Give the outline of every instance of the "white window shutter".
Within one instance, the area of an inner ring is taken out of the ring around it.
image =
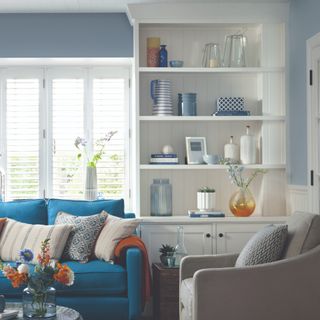
[[[7,200],[30,198],[39,198],[39,79],[9,79],[5,79],[6,95],[5,99],[6,103],[6,160],[7,180],[6,193]]]
[[[52,109],[51,113],[52,119],[52,160],[51,164],[52,180],[52,196],[58,198],[79,199],[83,198],[84,176],[84,172],[83,167],[76,157],[77,153],[74,143],[77,136],[83,137],[84,115],[84,79],[56,78],[52,80]]]
[[[93,138],[95,143],[99,139],[104,137],[107,132],[112,131],[118,131],[107,144],[105,148],[105,154],[102,159],[98,163],[97,167],[98,177],[98,191],[102,192],[106,198],[121,198],[125,197],[125,188],[128,188],[125,184],[126,179],[125,152],[126,145],[125,141],[126,117],[126,106],[125,78],[95,78],[93,81]],[[95,145],[93,150],[96,152],[100,149]]]

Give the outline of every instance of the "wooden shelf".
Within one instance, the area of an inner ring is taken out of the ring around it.
[[[159,165],[144,164],[140,165],[140,170],[225,170],[229,167],[225,165],[204,165],[206,164],[200,165],[184,165],[180,164],[176,165]],[[253,165],[242,165],[247,169],[259,169],[280,170],[285,169],[286,165],[284,164],[257,164]]]
[[[163,122],[172,121],[176,122],[197,121],[208,121],[206,122],[215,121],[246,121],[244,122],[251,121],[285,121],[285,116],[140,116],[139,119],[141,121],[152,121]]]
[[[198,67],[200,68],[194,67],[172,68],[171,67],[163,68],[140,67],[139,70],[140,73],[275,73],[284,72],[285,69],[282,67],[256,67],[236,68],[206,68]]]

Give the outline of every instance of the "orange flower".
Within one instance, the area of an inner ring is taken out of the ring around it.
[[[25,273],[20,273],[14,268],[8,265],[3,268],[3,272],[6,277],[11,281],[13,287],[16,288],[20,287],[22,284],[27,283],[28,277],[29,276]]]
[[[47,240],[42,241],[41,245],[41,249],[40,252],[37,257],[38,263],[43,267],[48,266],[50,263],[50,253],[49,255],[50,246],[49,241],[50,243],[50,239],[45,239]]]
[[[74,280],[74,274],[73,272],[67,265],[63,265],[59,263],[58,262],[56,266],[58,270],[54,275],[54,279],[59,282],[65,285],[70,286],[73,284]]]

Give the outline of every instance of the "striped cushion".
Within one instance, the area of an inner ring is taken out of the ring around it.
[[[109,215],[106,221],[105,225],[101,231],[96,243],[95,248],[95,256],[99,259],[103,260],[108,261],[112,260],[114,256],[114,250],[117,243],[122,239],[127,237],[131,235],[137,227],[139,223],[137,219],[123,219],[115,217],[116,216]]]
[[[72,225],[52,225],[48,226],[42,225],[35,225],[22,223],[8,218],[1,234],[0,243],[0,256],[3,261],[15,261],[19,260],[19,251],[26,248],[32,250],[34,254],[33,263],[36,263],[37,256],[40,251],[41,246],[41,242],[50,237],[50,255],[52,259],[60,259],[69,235],[73,227]]]

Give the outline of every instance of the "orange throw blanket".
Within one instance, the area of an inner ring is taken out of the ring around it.
[[[143,241],[137,236],[132,235],[119,241],[115,249],[114,254],[116,258],[116,262],[120,263],[125,265],[125,257],[126,257],[125,253],[128,248],[136,247],[140,249],[142,253],[143,259],[143,276],[144,274],[143,280],[142,295],[142,299],[143,307],[148,299],[151,297],[151,274],[147,250]]]

